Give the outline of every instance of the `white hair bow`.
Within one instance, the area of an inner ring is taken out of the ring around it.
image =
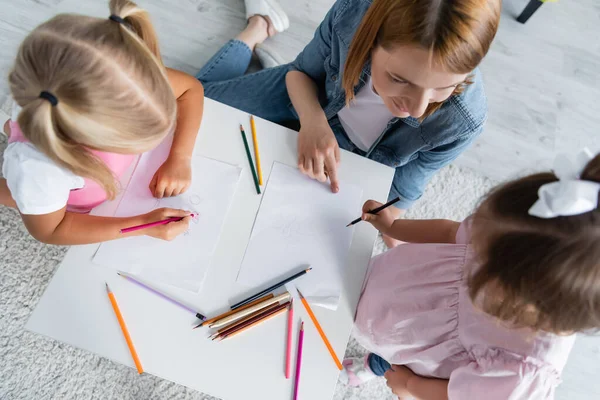
[[[537,192],[539,198],[529,210],[528,213],[533,216],[546,219],[561,216],[570,216],[582,214],[596,209],[598,204],[598,197],[600,189],[600,183],[592,181],[581,180],[580,176],[586,166],[593,157],[592,153],[586,148],[581,151],[573,160],[569,159],[564,153],[557,156],[554,162],[553,170],[559,181],[554,182],[542,185]]]

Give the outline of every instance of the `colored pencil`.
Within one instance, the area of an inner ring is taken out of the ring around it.
[[[308,303],[300,291],[296,288],[303,304],[305,308],[323,341],[330,353],[336,365],[340,371],[343,369],[342,365],[340,361],[332,347],[321,326]]]
[[[231,306],[231,309],[234,310],[252,301],[257,298],[262,296],[280,287],[293,280],[294,280],[308,272],[313,269],[310,267],[301,271],[296,274],[285,279],[275,284],[268,288],[263,290],[256,294]]]
[[[119,308],[114,295],[110,289],[107,283],[105,283],[108,296],[124,336],[138,372],[140,375],[144,372],[140,361],[128,331],[126,325]]]
[[[258,143],[256,127],[254,117],[252,115],[250,119],[252,135],[255,155],[255,159],[259,185],[263,185],[262,171],[261,166],[259,150]]]
[[[117,272],[119,276],[120,276],[139,286],[172,303],[194,314],[197,318],[205,321],[206,317],[193,309],[173,299],[153,288],[145,284],[138,280],[133,277],[121,272]]]
[[[274,309],[279,307],[282,304],[274,303],[265,308],[258,310],[244,318],[224,327],[220,329],[208,338],[212,338],[217,336],[222,335],[230,331],[252,319]]]
[[[208,325],[218,320],[229,316],[237,312],[250,307],[263,301],[274,297],[275,296],[271,293],[254,301],[243,306],[237,309],[226,312],[203,322],[193,328],[194,329],[206,325]]]
[[[384,204],[383,205],[372,210],[367,212],[369,214],[376,214],[388,207],[396,203],[400,200],[400,197],[396,197],[396,198]],[[345,226],[347,227],[351,226],[361,221],[363,219],[360,217],[351,222],[347,225]]]
[[[120,233],[124,234],[127,233],[156,226],[168,224],[168,223],[181,221],[184,217],[171,217],[166,219],[150,223],[144,224],[139,225],[126,228],[120,230]],[[193,213],[189,215],[193,218],[197,215]]]
[[[233,337],[254,327],[275,317],[285,312],[288,304],[283,304],[278,307],[266,313],[261,314],[261,316],[256,318],[254,321],[248,321],[244,326],[240,326],[235,330],[222,336],[217,337],[213,340],[219,340],[219,341]]]
[[[296,372],[294,390],[293,400],[298,400],[298,394],[300,378],[301,369],[302,361],[303,346],[304,334],[304,322],[302,321],[301,323],[299,335],[297,353],[296,368]]]
[[[280,295],[264,301],[246,309],[237,312],[227,317],[218,320],[214,322],[209,325],[210,328],[218,328],[222,327],[247,316],[272,304],[290,299],[290,295],[287,291],[286,293]]]
[[[292,347],[292,341],[293,331],[292,333],[293,325],[293,299],[289,304],[288,310],[287,333],[286,361],[285,370],[285,375],[286,379],[290,379],[291,375]]]
[[[261,194],[261,192],[259,182],[257,175],[251,155],[248,143],[244,129],[242,125],[240,123],[240,130],[242,138],[244,143],[245,149],[254,181],[257,194]]]

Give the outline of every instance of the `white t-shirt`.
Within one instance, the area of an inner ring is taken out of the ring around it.
[[[338,112],[338,117],[346,133],[351,141],[359,148],[364,151],[368,151],[383,132],[389,122],[395,117],[388,109],[381,98],[373,89],[371,76],[368,81],[360,90],[350,104]]]
[[[12,196],[16,203],[19,210],[22,214],[38,215],[52,213],[65,207],[71,190],[83,188],[85,184],[84,179],[74,174],[70,171],[58,165],[31,144],[26,142],[13,142],[8,145],[4,152],[4,161],[2,167],[2,172]],[[16,121],[20,108],[14,105],[11,120]]]

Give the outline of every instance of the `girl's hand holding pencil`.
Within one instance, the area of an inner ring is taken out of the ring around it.
[[[121,231],[124,235],[131,232],[135,235],[145,235],[164,240],[170,241],[186,231],[188,228],[193,214],[189,211],[167,208],[161,208],[152,211],[142,216],[144,223],[134,227],[124,227]]]
[[[390,228],[395,220],[395,219],[390,209],[388,208],[383,209],[376,214],[368,212],[374,210],[384,205],[383,204],[374,200],[369,200],[364,203],[362,210],[362,214],[361,219],[372,224],[376,229],[385,234]]]

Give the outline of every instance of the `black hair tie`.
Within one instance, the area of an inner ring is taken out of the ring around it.
[[[38,97],[46,100],[50,102],[52,106],[56,106],[58,103],[58,99],[51,93],[46,91],[42,91]]]
[[[122,18],[114,14],[109,16],[109,19],[120,24],[126,24],[126,21]]]

